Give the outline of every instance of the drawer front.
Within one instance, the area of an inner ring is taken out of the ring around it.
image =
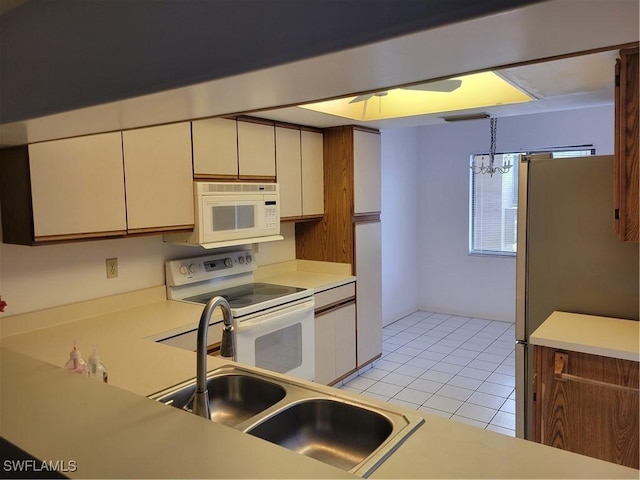
[[[340,302],[347,299],[353,298],[355,295],[355,282],[351,282],[351,283],[319,292],[314,294],[315,300],[315,309],[317,311],[329,305]]]

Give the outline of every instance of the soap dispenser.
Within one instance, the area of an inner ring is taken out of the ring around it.
[[[81,352],[77,348],[77,340],[74,340],[73,344],[73,348],[70,354],[70,358],[65,364],[64,368],[75,373],[83,374],[87,374],[87,364],[82,357]]]
[[[88,377],[103,381],[104,383],[108,383],[108,376],[106,368],[100,361],[99,357],[96,352],[96,348],[94,345],[92,354],[88,358]]]

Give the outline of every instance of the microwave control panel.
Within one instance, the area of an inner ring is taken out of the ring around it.
[[[267,200],[265,203],[265,228],[270,229],[276,229],[279,225],[279,221],[278,208],[277,201],[273,200],[271,201]]]

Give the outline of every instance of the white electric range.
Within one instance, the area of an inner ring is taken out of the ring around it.
[[[258,282],[254,282],[253,273],[257,269],[252,250],[238,250],[228,252],[165,262],[167,299],[205,305],[212,297],[222,296],[229,302],[237,327],[237,358],[240,362],[313,381],[315,374],[314,330],[314,299],[312,290],[303,288]]]

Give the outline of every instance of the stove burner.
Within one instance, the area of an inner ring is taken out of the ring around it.
[[[288,288],[280,287],[272,287],[266,286],[264,287],[260,287],[256,289],[256,293],[258,293],[261,295],[280,295],[284,294],[289,293],[290,290]]]

